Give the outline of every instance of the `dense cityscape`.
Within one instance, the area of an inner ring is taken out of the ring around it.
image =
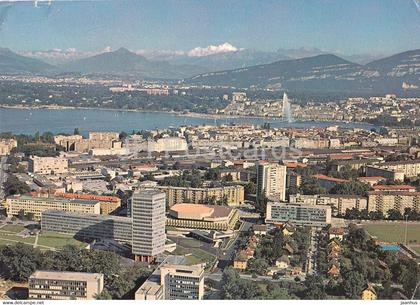
[[[54,300],[133,300],[324,300],[343,303],[349,300],[392,300],[401,304],[416,304],[420,296],[420,55],[418,36],[406,34],[418,26],[419,0],[399,2],[398,35],[388,17],[396,10],[394,1],[361,2],[363,14],[347,3],[298,1],[258,1],[199,3],[158,1],[157,7],[150,1],[37,1],[0,1],[0,259],[0,299],[14,304],[46,304]],[[344,6],[348,16],[337,17]],[[344,34],[335,32],[342,27],[348,29]],[[317,47],[296,47],[302,44]]]

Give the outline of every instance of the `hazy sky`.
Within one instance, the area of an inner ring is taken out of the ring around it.
[[[227,42],[238,48],[250,48],[264,50],[274,50],[281,48],[313,47],[345,54],[372,53],[391,53],[411,49],[420,48],[420,10],[416,5],[414,0],[287,0],[208,0],[154,0],[146,1],[138,0],[92,1],[60,2],[55,0],[50,7],[42,2],[37,8],[31,3],[9,3],[0,1],[0,46],[19,51],[75,48],[79,51],[95,51],[104,49],[109,46],[114,49],[123,46],[133,50],[143,49],[162,50],[189,50],[196,47],[205,47],[209,45],[217,45]]]

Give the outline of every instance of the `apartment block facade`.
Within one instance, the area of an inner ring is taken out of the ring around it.
[[[331,207],[327,206],[314,205],[306,205],[292,204],[278,203],[268,202],[266,210],[266,223],[281,223],[290,222],[294,224],[299,225],[321,227],[325,226],[331,223]]]
[[[68,172],[68,159],[64,157],[45,157],[31,156],[28,161],[28,168],[29,172],[36,174],[63,174]]]
[[[276,163],[272,163],[264,161],[257,162],[257,198],[263,195],[268,198],[278,201],[285,201],[286,195],[286,166]]]
[[[394,209],[399,210],[403,214],[406,207],[419,211],[420,209],[420,192],[402,191],[370,191],[368,197],[368,211],[380,211],[386,216],[389,210]]]
[[[95,200],[72,199],[62,198],[51,196],[52,197],[40,196],[17,195],[9,197],[6,200],[7,215],[10,217],[17,216],[21,213],[33,216],[34,220],[41,220],[41,213],[48,210],[56,210],[89,214],[100,214],[100,205],[99,201]]]
[[[204,265],[188,265],[182,264],[183,258],[179,258],[170,256],[167,260],[162,263],[142,285],[135,293],[135,300],[202,300],[204,295]],[[173,260],[175,258],[181,262],[172,263],[167,261]]]
[[[165,192],[167,205],[170,207],[176,204],[183,203],[191,203],[200,204],[213,203],[212,200],[215,203],[225,203],[229,206],[234,206],[241,205],[244,201],[244,187],[240,185],[236,185],[234,186],[227,186],[212,188],[197,188],[183,187],[163,186],[159,186],[156,188]]]
[[[85,239],[85,238],[96,239],[111,239],[120,242],[130,244],[132,243],[132,222],[131,218],[125,217],[105,215],[83,214],[53,210],[49,210],[42,213],[41,220],[41,228],[44,230],[67,234]]]
[[[98,295],[102,292],[104,285],[104,278],[103,274],[95,273],[72,272],[54,271],[37,271],[30,276],[28,281],[29,295],[29,299],[61,300],[95,300],[97,295]]]

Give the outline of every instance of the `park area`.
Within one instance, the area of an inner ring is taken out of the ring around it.
[[[375,223],[371,222],[362,224],[362,226],[371,236],[376,237],[380,241],[384,242],[397,243],[404,243],[405,239],[406,224],[403,220],[398,222],[381,222]],[[407,222],[407,244],[412,248],[419,252],[420,248],[420,222]]]
[[[82,247],[86,246],[86,244],[75,239],[69,235],[56,233],[54,232],[43,231],[38,234],[38,238],[36,235],[30,235],[29,230],[22,225],[12,224],[8,224],[0,227],[0,245],[10,245],[19,242],[32,246],[36,246],[41,250],[53,250],[62,247],[66,245],[73,245],[77,246]]]

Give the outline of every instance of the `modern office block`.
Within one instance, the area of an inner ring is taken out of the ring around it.
[[[327,206],[313,205],[287,204],[283,203],[274,203],[270,202],[267,204],[266,215],[266,223],[281,223],[290,222],[298,225],[309,226],[319,226],[321,227],[331,223],[331,207]]]
[[[175,256],[169,256],[152,274],[135,293],[135,300],[199,300],[203,299],[204,291],[204,265],[187,265],[185,257]]]
[[[84,239],[111,239],[120,242],[131,244],[132,240],[132,222],[131,218],[125,217],[105,215],[99,215],[75,213],[53,210],[42,212],[41,221],[41,229],[47,231],[51,231],[74,236]]]
[[[30,276],[28,285],[29,291],[29,299],[65,300],[95,300],[97,295],[98,295],[102,292],[104,284],[104,278],[103,274],[95,273],[71,272],[55,271],[37,271]]]
[[[165,240],[166,240],[165,227],[165,214],[166,198],[165,193],[159,190],[150,189],[143,190],[134,192],[131,199],[132,217],[132,252],[135,256],[135,260],[142,261],[151,262],[155,260],[156,256],[164,252]]]

